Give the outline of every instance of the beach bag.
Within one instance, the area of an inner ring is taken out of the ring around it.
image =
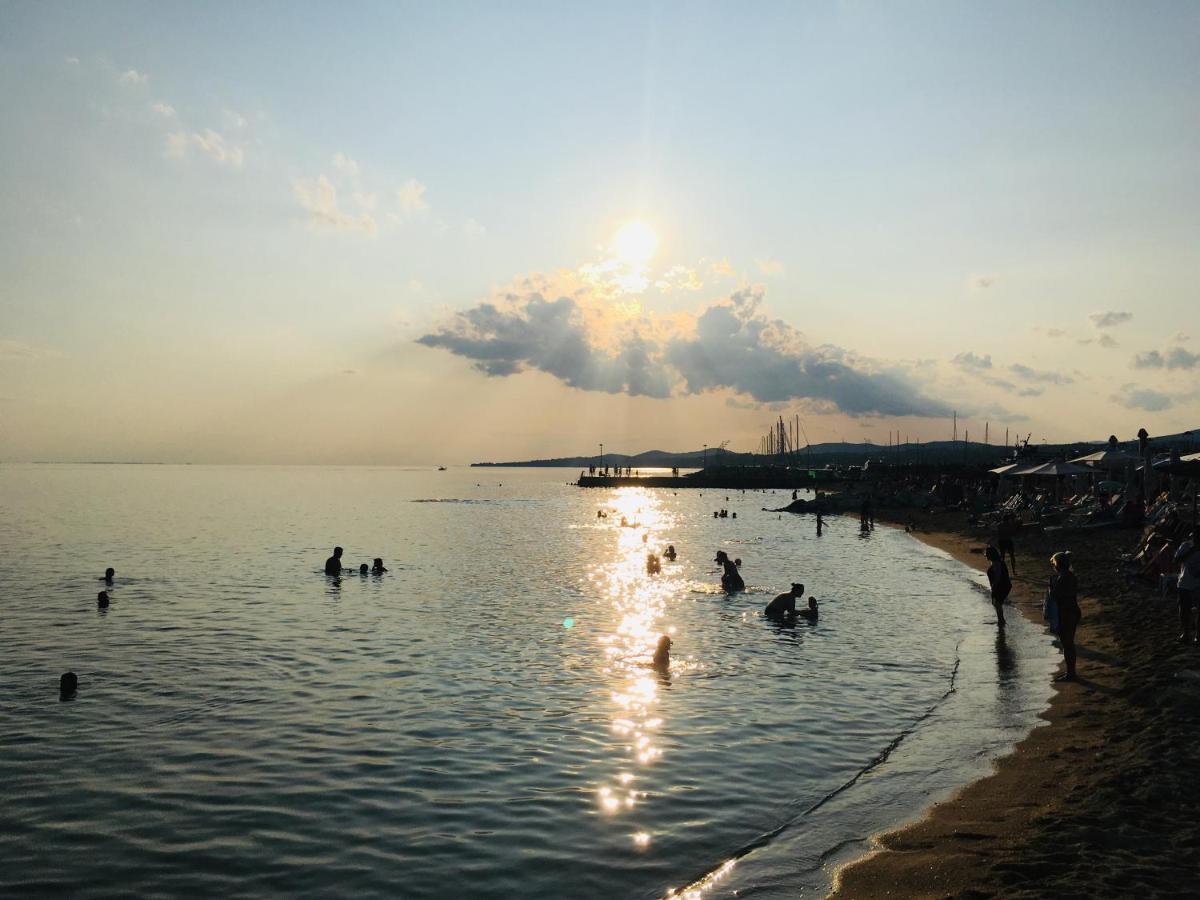
[[[1057,604],[1050,589],[1046,592],[1043,608],[1043,615],[1051,632],[1057,634],[1059,629],[1059,617]]]

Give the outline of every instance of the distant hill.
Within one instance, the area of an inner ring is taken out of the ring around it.
[[[919,444],[904,444],[892,447],[866,443],[832,442],[811,445],[791,455],[794,464],[803,466],[858,465],[868,461],[906,463],[997,463],[1013,454],[1013,446],[960,441],[935,441]],[[771,461],[757,454],[710,448],[706,450],[678,451],[650,450],[635,454],[605,452],[603,462],[608,467],[695,469],[702,467],[707,459],[707,466],[736,466],[759,465]],[[471,465],[479,467],[558,467],[585,469],[600,462],[598,453],[589,455],[501,462],[476,462]],[[1030,451],[1041,457],[1078,456],[1091,452],[1106,444],[1105,440],[1060,444],[1030,445]],[[1200,428],[1190,432],[1151,438],[1151,446],[1156,450],[1166,451],[1175,448],[1185,452],[1200,450]],[[1119,442],[1123,449],[1137,449],[1137,440]]]

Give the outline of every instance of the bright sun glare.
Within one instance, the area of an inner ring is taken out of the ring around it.
[[[613,237],[611,248],[618,260],[631,266],[643,266],[653,255],[658,245],[658,237],[650,226],[640,220],[633,220],[622,225]]]

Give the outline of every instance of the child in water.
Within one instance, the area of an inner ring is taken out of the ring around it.
[[[659,638],[653,658],[652,667],[663,672],[670,667],[670,649],[673,643],[668,635],[663,635]]]

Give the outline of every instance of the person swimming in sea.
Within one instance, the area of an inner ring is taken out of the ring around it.
[[[741,591],[745,589],[745,584],[738,570],[739,560],[731,561],[724,550],[718,551],[714,561],[722,565],[723,569],[721,580],[722,588],[728,592]]]
[[[382,558],[375,558],[371,570],[371,574],[376,575],[380,575],[387,572],[388,570],[383,564]]]
[[[368,564],[362,563],[359,568],[359,574],[362,576],[367,576],[369,573],[369,569]]]
[[[334,548],[333,555],[326,560],[324,568],[325,575],[330,576],[340,575],[342,571],[341,560],[344,550],[339,546]]]
[[[97,604],[99,609],[105,609],[109,607],[110,603],[110,599],[108,593],[102,590],[97,595]]]
[[[661,672],[665,672],[670,666],[670,649],[673,643],[668,635],[663,635],[659,638],[652,661],[651,667]]]
[[[664,551],[663,556],[670,561],[674,562],[677,557],[677,552],[673,545],[668,545],[667,549]]]
[[[656,575],[661,573],[661,563],[657,554],[651,552],[647,554],[646,567],[647,575]]]
[[[805,586],[801,583],[792,583],[790,591],[776,596],[764,609],[765,615],[775,617],[796,615],[796,600],[803,597]]]
[[[105,570],[104,576],[100,580],[104,580],[107,585],[111,586],[113,583],[115,575],[115,568],[110,567]]]
[[[60,700],[66,700],[71,699],[76,695],[78,687],[78,676],[73,672],[66,672],[60,678]]]

